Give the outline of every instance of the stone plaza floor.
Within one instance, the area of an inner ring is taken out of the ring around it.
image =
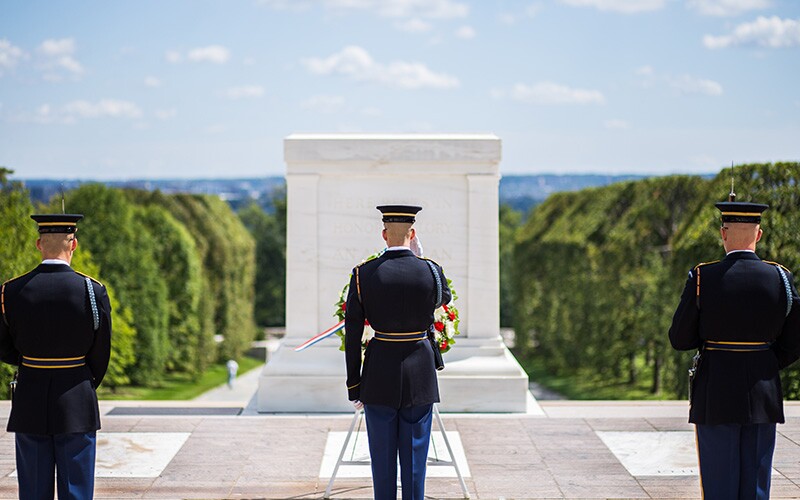
[[[598,402],[544,401],[538,414],[442,414],[450,441],[464,452],[460,462],[471,499],[571,498],[700,498],[692,426],[686,423],[687,405],[683,402]],[[184,402],[102,402],[103,428],[98,434],[96,498],[246,498],[291,499],[322,498],[330,477],[330,450],[336,452],[353,418],[352,414],[261,415],[226,401],[200,401]],[[772,498],[800,498],[800,404],[787,403],[787,423],[780,426],[774,465]],[[334,499],[371,498],[371,485],[366,466],[349,466],[341,469],[330,495]],[[0,436],[0,498],[17,498],[13,434]],[[429,498],[464,498],[452,468],[431,468],[425,490]],[[363,434],[355,448],[348,451],[350,460],[364,454]],[[10,407],[6,401],[0,407],[4,421]],[[440,441],[437,452],[447,457]]]

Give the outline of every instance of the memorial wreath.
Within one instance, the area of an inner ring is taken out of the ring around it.
[[[436,343],[442,353],[449,351],[456,342],[454,337],[459,334],[459,311],[453,304],[458,296],[452,285],[452,280],[446,279],[452,296],[450,303],[442,305],[434,313],[434,327]],[[346,304],[350,280],[353,277],[351,273],[335,304],[336,309],[334,315],[340,322],[344,321],[346,310]],[[366,319],[362,343],[362,350],[364,350],[372,338],[374,333]],[[345,331],[343,327],[335,332],[340,338],[341,342],[340,350],[345,351]],[[362,262],[367,262],[379,257],[384,252],[382,251],[365,258]]]

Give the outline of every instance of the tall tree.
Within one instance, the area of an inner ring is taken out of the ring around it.
[[[147,227],[140,218],[134,206],[126,198],[122,191],[97,184],[86,184],[67,194],[67,201],[70,211],[84,214],[80,232],[79,242],[88,248],[99,265],[103,278],[111,284],[122,307],[130,310],[130,317],[136,333],[136,361],[129,373],[131,381],[138,385],[155,385],[162,377],[166,367],[167,351],[167,329],[169,314],[167,286],[157,262],[156,247]]]
[[[239,213],[240,218],[255,240],[256,246],[255,305],[255,321],[260,326],[281,326],[285,324],[286,242],[286,205],[285,194],[272,196],[273,209],[271,214],[267,213],[254,201],[245,206]]]

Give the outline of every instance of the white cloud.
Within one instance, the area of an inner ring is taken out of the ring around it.
[[[49,104],[43,104],[38,107],[33,116],[33,121],[40,123],[51,123],[56,120],[55,116],[52,112],[51,108]]]
[[[264,88],[259,85],[242,85],[228,88],[225,92],[225,96],[231,99],[259,98],[264,96]]]
[[[725,17],[737,16],[751,10],[765,9],[771,6],[771,0],[689,0],[687,6],[695,10],[702,15]]]
[[[160,79],[154,76],[147,76],[144,80],[144,85],[151,88],[155,88],[159,87],[163,84],[162,83]]]
[[[442,89],[459,87],[460,83],[456,77],[442,73],[436,73],[423,64],[415,62],[396,61],[386,64],[376,63],[366,50],[358,46],[349,46],[326,58],[312,58],[303,60],[302,64],[313,74],[320,75],[328,75],[335,74],[348,77],[353,80],[371,82],[407,89],[432,88],[438,88]]]
[[[768,17],[759,16],[755,21],[738,25],[730,35],[717,36],[707,35],[703,37],[703,44],[710,49],[719,49],[739,45],[772,48],[779,48],[800,46],[800,19],[782,19],[776,16]]]
[[[505,12],[498,14],[497,18],[501,23],[511,25],[515,24],[519,20],[526,17],[529,18],[533,18],[537,16],[544,6],[538,1],[529,5],[520,12],[515,13],[509,12]]]
[[[73,57],[76,50],[76,45],[74,39],[70,38],[62,39],[48,39],[42,42],[38,48],[39,53],[44,57],[42,68],[45,72],[44,78],[51,81],[58,81],[62,80],[62,73],[58,70],[64,70],[75,78],[79,77],[84,71],[82,65]]]
[[[686,95],[693,94],[701,94],[714,97],[723,95],[723,86],[719,83],[715,81],[690,75],[686,75],[675,76],[668,74],[659,74],[652,66],[647,65],[636,69],[635,74],[641,77],[640,82],[641,86],[648,89],[653,87],[666,85],[677,90],[682,94]]]
[[[671,81],[671,86],[686,94],[702,94],[712,96],[719,96],[723,94],[723,90],[722,85],[714,81],[695,77],[688,75],[684,75]]]
[[[501,13],[498,15],[498,19],[501,23],[509,25],[513,25],[516,21],[517,20],[515,15],[511,14],[512,13],[504,12],[506,13]]]
[[[159,109],[154,112],[156,118],[163,121],[172,119],[177,116],[177,110],[174,108],[170,108],[168,109]]]
[[[230,53],[228,49],[219,45],[212,45],[205,47],[200,47],[192,49],[187,53],[187,58],[192,61],[197,62],[209,62],[217,64],[223,64],[227,62],[230,57]]]
[[[129,101],[110,99],[105,99],[95,102],[91,102],[83,100],[77,100],[69,102],[59,108],[55,108],[49,104],[41,104],[32,112],[22,112],[12,117],[10,121],[19,122],[45,124],[75,124],[79,119],[110,118],[135,119],[142,117],[143,113],[137,105]]]
[[[452,0],[259,0],[259,3],[277,10],[293,10],[297,11],[308,10],[315,7],[321,7],[332,10],[343,11],[370,11],[380,16],[397,18],[406,17],[440,18],[444,19],[451,18],[463,18],[469,14],[469,6],[465,3]]]
[[[628,14],[633,13],[660,10],[665,6],[666,0],[559,0],[564,4],[577,7],[592,7],[602,11],[610,11]]]
[[[2,75],[2,68],[12,69],[16,66],[18,62],[28,57],[26,53],[21,48],[14,46],[8,39],[0,39],[0,75]]]
[[[624,130],[629,128],[629,125],[627,121],[619,119],[608,119],[603,124],[604,128],[608,129],[617,130]]]
[[[399,29],[411,33],[420,33],[427,32],[431,30],[433,26],[429,23],[422,20],[418,18],[415,18],[396,23],[395,26]]]
[[[304,109],[321,113],[334,113],[342,109],[346,100],[342,96],[324,95],[315,95],[306,100],[301,103],[301,108]]]
[[[361,114],[365,116],[373,117],[377,117],[382,115],[382,111],[380,108],[374,107],[366,107],[361,110]],[[796,103],[800,106],[800,100]]]
[[[110,99],[104,99],[94,103],[82,100],[78,100],[67,103],[64,107],[63,110],[66,115],[82,118],[101,118],[105,117],[116,118],[138,118],[142,116],[142,112],[137,105],[129,101]]]
[[[470,26],[464,25],[457,29],[455,33],[457,37],[464,39],[471,39],[475,37],[476,33],[474,29]]]
[[[605,97],[600,91],[594,90],[576,89],[550,82],[541,82],[531,86],[524,84],[518,83],[509,89],[498,89],[492,90],[491,95],[496,99],[502,99],[507,98],[529,104],[542,105],[570,105],[605,104]]]
[[[451,0],[379,0],[355,2],[351,0],[329,0],[330,3],[348,4],[368,4],[373,8],[377,8],[380,15],[391,17],[407,17],[416,16],[432,18],[459,18],[466,17],[469,13],[469,5]]]
[[[48,56],[55,57],[67,55],[72,55],[75,51],[75,44],[74,39],[70,38],[64,39],[50,39],[46,40],[40,45],[39,50],[44,54]]]
[[[69,121],[59,116],[54,112],[49,104],[42,104],[36,108],[33,112],[20,112],[8,117],[8,122],[28,123],[49,124],[58,122],[63,123],[69,123]]]
[[[539,2],[537,2],[530,5],[525,9],[525,13],[527,16],[532,18],[536,16],[540,12],[542,8],[542,4]]]
[[[181,53],[178,51],[174,50],[170,50],[165,53],[165,58],[168,62],[173,63],[177,63],[181,62],[183,58]]]

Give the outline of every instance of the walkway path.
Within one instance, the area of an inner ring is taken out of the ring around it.
[[[264,366],[263,364],[235,378],[232,389],[225,384],[210,390],[197,397],[194,401],[217,402],[227,402],[246,407],[253,398],[258,388],[258,380]]]
[[[513,414],[443,415],[449,437],[463,447],[470,475],[466,480],[472,499],[523,498],[699,498],[692,429],[686,422],[686,402],[597,402],[543,401],[544,416]],[[102,402],[103,430],[99,433],[97,498],[266,498],[270,499],[321,498],[329,478],[321,477],[326,445],[347,430],[353,415],[239,415],[243,406],[224,401],[166,402],[108,402]],[[788,424],[780,425],[773,479],[773,498],[800,498],[800,403],[788,403],[787,408]],[[0,436],[0,498],[17,498],[12,434]],[[341,477],[334,485],[333,498],[371,498],[369,477]],[[460,490],[455,477],[429,477],[426,490],[430,498],[461,498]],[[8,415],[9,403],[1,402],[0,417]]]

